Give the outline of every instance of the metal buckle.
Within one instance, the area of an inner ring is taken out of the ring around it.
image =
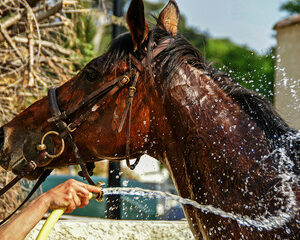
[[[67,130],[71,133],[74,133],[72,132],[76,131],[77,128],[75,126],[72,130],[71,125],[73,124],[71,123],[67,126]]]
[[[126,75],[123,75],[120,79],[118,83],[118,86],[121,88],[125,85],[129,83],[130,82],[130,78]]]
[[[127,81],[124,83],[123,82],[124,85],[130,82],[130,78],[126,75],[124,75],[122,79],[122,81],[125,80]]]
[[[134,87],[129,87],[129,90],[133,92],[136,92],[138,90]]]

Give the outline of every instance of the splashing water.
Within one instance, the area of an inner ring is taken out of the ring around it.
[[[219,208],[209,205],[200,204],[194,200],[182,198],[182,197],[165,192],[149,190],[138,188],[106,188],[103,190],[105,195],[128,195],[153,198],[163,198],[177,201],[179,203],[185,205],[190,205],[200,210],[205,213],[211,213],[225,218],[229,218],[236,221],[241,225],[248,227],[254,227],[261,231],[265,230],[270,231],[275,229],[284,227],[289,221],[295,217],[299,210],[299,208],[293,187],[300,181],[299,176],[293,172],[294,163],[288,155],[284,147],[275,150],[264,158],[273,157],[277,159],[278,169],[278,177],[281,181],[282,186],[277,189],[287,199],[287,203],[284,209],[279,209],[272,214],[268,214],[268,210],[266,213],[259,216],[258,215],[254,218],[230,212],[227,212]],[[295,140],[300,141],[300,131],[292,133],[289,133],[286,139],[287,143]],[[265,159],[261,159],[258,163],[262,164]]]
[[[145,197],[154,198],[163,198],[177,201],[179,203],[186,205],[190,205],[206,213],[212,213],[219,216],[226,218],[231,218],[229,219],[235,220],[241,225],[249,227],[256,227],[260,231],[264,229],[266,230],[270,230],[284,226],[291,218],[291,216],[287,214],[282,215],[278,216],[272,216],[268,218],[260,217],[253,219],[249,217],[223,211],[222,209],[214,207],[211,205],[204,205],[192,200],[183,198],[179,196],[168,193],[138,188],[123,188],[107,188],[103,189],[104,195],[128,195]]]

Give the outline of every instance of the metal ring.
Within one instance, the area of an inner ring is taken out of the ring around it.
[[[63,138],[61,138],[61,142],[62,144],[61,149],[58,154],[53,155],[48,153],[48,152],[46,153],[47,157],[52,158],[56,158],[60,156],[64,151],[65,147],[65,143]],[[59,136],[60,134],[58,132],[54,131],[50,131],[48,132],[43,136],[41,141],[41,145],[44,145],[44,141],[46,137],[50,135],[54,135]]]

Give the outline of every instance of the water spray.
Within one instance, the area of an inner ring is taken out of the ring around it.
[[[103,184],[102,182],[98,185],[101,189],[101,194],[96,194],[90,193],[89,199],[95,199],[99,201],[103,201],[104,194],[105,196],[113,195],[127,195],[144,197],[155,198],[162,198],[174,200],[181,204],[185,205],[189,205],[201,210],[202,212],[207,213],[212,213],[219,216],[223,218],[228,218],[234,220],[239,224],[246,227],[254,227],[261,231],[265,230],[268,231],[275,229],[281,228],[295,216],[299,209],[295,201],[289,207],[286,212],[275,212],[274,214],[267,217],[265,216],[257,216],[254,218],[234,213],[227,212],[219,208],[215,207],[211,205],[207,205],[201,204],[193,200],[180,197],[180,196],[164,192],[145,189],[137,188],[132,188],[128,187],[124,188],[120,187],[116,188],[102,188]],[[61,208],[53,211],[44,224],[36,240],[46,240],[52,229],[55,224],[63,213],[65,212],[66,208]]]

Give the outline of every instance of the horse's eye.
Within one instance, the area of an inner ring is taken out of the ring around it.
[[[98,80],[99,78],[99,72],[96,70],[92,68],[88,68],[84,71],[84,75],[85,79],[91,82],[94,82]]]

